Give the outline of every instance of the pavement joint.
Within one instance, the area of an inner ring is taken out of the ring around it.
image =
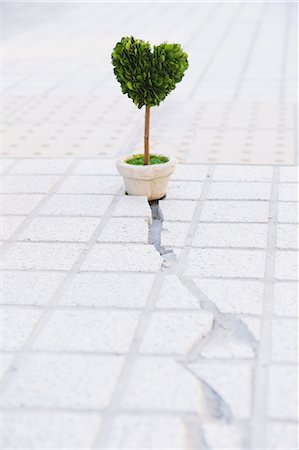
[[[253,404],[252,432],[252,448],[257,450],[266,445],[264,432],[266,425],[265,417],[266,415],[264,408],[266,403],[265,399],[268,393],[267,389],[268,371],[268,366],[271,360],[271,354],[272,350],[271,341],[272,326],[273,306],[273,297],[274,291],[273,280],[275,276],[275,259],[277,228],[277,208],[279,181],[279,168],[276,168],[273,175],[271,199],[269,206],[269,214],[273,220],[269,221],[268,229],[267,250],[264,279],[264,306],[262,318],[262,324],[260,342],[258,350],[255,372],[255,378]]]

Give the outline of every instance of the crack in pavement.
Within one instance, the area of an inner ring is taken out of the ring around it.
[[[227,403],[222,397],[209,383],[204,380],[194,372],[187,362],[179,363],[199,381],[204,399],[206,409],[205,412],[205,419],[210,418],[216,419],[222,421],[226,423],[230,423],[233,419],[233,415],[230,407]]]
[[[242,341],[246,344],[250,346],[255,353],[259,344],[253,334],[245,323],[240,318],[236,317],[236,314],[230,313],[232,314],[223,313],[219,310],[211,299],[205,295],[192,279],[189,279],[183,276],[178,277],[184,286],[196,297],[199,302],[200,306],[205,310],[212,313],[214,317],[215,322],[218,326],[211,330],[210,335],[214,332],[219,332],[220,328],[224,331],[232,332],[232,336]]]
[[[252,332],[249,329],[245,322],[235,316],[237,314],[225,314],[221,312],[210,298],[203,293],[193,280],[180,275],[178,277],[181,282],[194,296],[199,302],[201,308],[213,314],[216,325],[208,335],[216,334],[221,335],[221,330],[223,330],[222,336],[228,336],[227,332],[231,332],[231,336],[242,341],[246,344],[250,346],[254,353],[256,351],[258,343]],[[164,261],[162,267],[168,269],[172,268],[177,262],[177,258],[173,250],[165,249],[161,246],[161,238],[163,222],[163,213],[159,205],[159,200],[149,201],[152,213],[152,222],[149,226],[149,244],[153,245],[162,257]],[[202,338],[196,347],[202,349],[203,345]],[[194,353],[194,346],[191,352]]]
[[[198,415],[198,420],[186,421],[182,418],[186,431],[186,449],[199,448],[203,450],[210,450],[205,438],[205,433],[201,426],[202,420],[212,420],[219,421],[225,424],[230,424],[234,420],[232,411],[230,406],[227,402],[213,386],[196,374],[192,368],[192,363],[201,361],[205,358],[203,351],[214,345],[225,342],[238,344],[240,341],[250,349],[255,355],[258,347],[258,341],[245,322],[234,313],[222,313],[212,300],[197,286],[193,279],[188,278],[180,274],[176,274],[179,280],[197,300],[200,307],[213,315],[213,324],[209,332],[203,337],[197,340],[189,351],[182,360],[176,358],[176,362],[195,377],[199,384],[201,395],[203,410],[203,416]],[[159,205],[159,200],[149,202],[152,213],[152,222],[149,226],[149,243],[154,245],[164,261],[161,268],[162,271],[172,273],[177,266],[178,260],[176,255],[173,249],[166,249],[161,246],[161,236],[163,229],[163,212]]]
[[[186,431],[185,442],[185,450],[212,450],[207,444],[205,439],[204,432],[200,424],[196,418],[186,417],[181,418],[184,425]]]
[[[154,200],[149,202],[152,213],[152,222],[149,226],[149,244],[152,244],[160,254],[164,261],[162,265],[163,268],[169,268],[173,266],[177,262],[177,258],[173,250],[166,249],[161,246],[161,237],[163,221],[164,220],[163,213],[159,205],[159,200]]]

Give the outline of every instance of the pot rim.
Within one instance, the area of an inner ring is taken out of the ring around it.
[[[152,171],[154,167],[160,170],[161,170],[162,167],[166,169],[170,166],[176,165],[179,161],[174,157],[169,155],[165,155],[162,153],[152,153],[152,155],[156,155],[161,156],[168,158],[168,161],[163,163],[158,164],[138,165],[130,164],[126,162],[126,160],[133,156],[139,154],[137,153],[132,153],[134,154],[129,154],[123,155],[117,159],[116,163],[118,166],[127,167],[133,168],[137,170],[144,170],[142,171],[148,170],[150,167]]]
[[[166,157],[169,158],[169,162],[159,164],[139,165],[135,165],[126,163],[125,160],[133,155],[122,155],[116,162],[117,169],[120,174],[124,177],[135,179],[146,180],[151,180],[165,177],[169,177],[174,171],[178,163],[177,159],[171,156]]]

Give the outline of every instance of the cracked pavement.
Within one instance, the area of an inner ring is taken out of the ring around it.
[[[199,181],[182,180],[174,173],[168,191],[184,192],[185,199],[167,198],[152,206],[153,214],[146,198],[124,196],[121,177],[116,174],[112,161],[105,174],[98,174],[93,188],[85,195],[76,178],[94,178],[97,159],[89,170],[84,159],[65,160],[64,173],[46,174],[49,167],[61,167],[58,159],[40,160],[17,159],[10,162],[3,176],[4,241],[2,250],[3,306],[3,412],[5,448],[28,448],[167,449],[251,449],[255,439],[261,442],[260,431],[267,429],[269,434],[263,434],[264,448],[281,448],[282,430],[288,430],[289,448],[296,448],[296,386],[297,300],[295,258],[297,241],[285,238],[294,225],[283,213],[285,205],[296,208],[296,199],[289,188],[296,186],[296,173],[293,167],[265,167],[257,174],[254,166],[200,166],[201,175]],[[228,177],[219,200],[209,194],[216,192],[225,171]],[[239,180],[240,190],[233,190],[236,176],[242,177],[246,172],[246,181]],[[192,212],[188,218],[182,214],[182,200]],[[199,184],[200,195],[195,200],[192,182]],[[229,216],[214,215],[215,202],[224,215],[230,210]],[[194,165],[183,165],[184,174],[193,171]],[[115,194],[105,193],[107,185],[115,187]],[[239,197],[243,191],[247,209]]]
[[[298,174],[296,166],[294,112],[295,86],[295,3],[233,3],[163,4],[153,3],[95,4],[39,3],[22,5],[8,2],[4,5],[4,73],[1,229],[2,269],[1,321],[2,325],[2,450],[297,450],[297,384],[298,298],[297,275]],[[112,74],[108,55],[118,37],[129,32],[140,36],[141,30],[151,41],[178,40],[190,54],[190,71],[180,86],[153,115],[152,148],[164,148],[182,161],[170,181],[166,198],[150,205],[145,198],[125,196],[121,177],[115,172],[116,155],[141,148],[143,115],[120,93]]]

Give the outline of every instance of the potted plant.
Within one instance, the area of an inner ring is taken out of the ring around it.
[[[150,107],[158,106],[183,78],[185,71],[188,67],[188,55],[184,52],[179,44],[163,43],[151,49],[150,43],[130,37],[124,37],[116,45],[112,53],[112,62],[116,79],[120,83],[122,92],[132,99],[139,109],[145,106],[144,154],[126,155],[117,161],[117,169],[124,178],[127,194],[132,195],[138,195],[147,196],[148,200],[156,200],[165,196],[169,177],[174,171],[178,161],[174,158],[158,154],[150,154],[149,145]]]

